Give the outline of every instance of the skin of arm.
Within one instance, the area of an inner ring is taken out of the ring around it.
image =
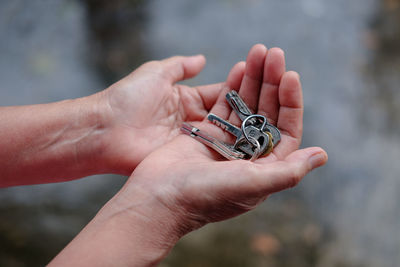
[[[178,135],[181,123],[186,120],[200,120],[207,114],[207,110],[215,101],[216,92],[220,90],[221,83],[193,88],[176,83],[199,74],[205,64],[205,58],[201,55],[189,57],[178,56],[159,61],[154,61],[146,63],[126,77],[103,91],[87,97],[47,104],[26,106],[0,107],[0,187],[65,181],[101,173],[110,173],[130,175],[137,165],[151,152]]]
[[[97,161],[98,156],[103,152],[101,144],[98,140],[105,130],[101,123],[100,112],[96,111],[94,107],[100,108],[96,102],[96,97],[91,97],[46,104],[26,106],[0,107],[0,119],[1,123],[0,130],[0,161],[2,162],[0,170],[0,183],[2,187],[17,185],[44,183],[63,181],[103,172],[102,163]]]
[[[159,263],[183,235],[206,224],[231,218],[253,209],[271,194],[294,186],[310,171],[326,163],[327,155],[325,151],[318,147],[299,149],[302,133],[303,100],[299,75],[294,72],[286,72],[283,51],[275,48],[268,50],[263,46],[257,45],[250,50],[246,63],[238,63],[231,71],[215,102],[207,110],[233,122],[238,122],[238,118],[233,114],[225,100],[225,93],[232,89],[237,90],[251,109],[267,116],[281,130],[282,140],[270,155],[252,162],[242,160],[226,161],[217,153],[187,135],[179,135],[146,157],[136,168],[122,189],[101,209],[97,215],[67,247],[51,262],[49,266],[153,266]],[[204,120],[191,122],[196,126],[223,141],[229,142],[233,139],[219,128]]]

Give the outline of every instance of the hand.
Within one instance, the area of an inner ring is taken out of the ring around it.
[[[315,147],[298,150],[301,141],[302,131],[303,99],[299,75],[294,72],[286,72],[283,51],[277,48],[267,49],[261,45],[256,45],[249,52],[246,64],[240,63],[233,68],[228,77],[228,86],[220,92],[218,99],[211,109],[211,112],[238,124],[239,120],[231,110],[225,100],[225,93],[232,89],[238,90],[241,96],[251,109],[266,116],[280,129],[282,136],[281,141],[270,155],[252,162],[243,160],[227,161],[214,151],[190,137],[185,135],[179,135],[174,140],[152,153],[137,167],[120,194],[128,200],[125,205],[156,220],[157,216],[148,205],[138,205],[138,195],[142,196],[146,192],[148,203],[157,202],[173,215],[171,220],[180,233],[184,234],[205,224],[230,218],[252,209],[272,193],[294,186],[311,170],[324,164],[327,160],[327,154],[321,148]],[[195,126],[224,141],[231,141],[232,137],[205,119],[199,123],[192,122]],[[166,221],[165,215],[160,221]]]
[[[322,149],[317,147],[298,150],[301,141],[303,105],[301,87],[298,74],[294,72],[286,72],[283,51],[275,47],[267,51],[263,45],[256,45],[250,50],[246,63],[240,62],[234,66],[221,90],[221,85],[194,89],[175,85],[169,81],[164,89],[171,94],[165,94],[163,100],[156,97],[158,103],[163,103],[159,110],[149,108],[157,118],[154,122],[137,119],[130,122],[129,117],[121,117],[119,122],[139,127],[134,123],[141,123],[152,129],[164,134],[163,141],[174,139],[147,156],[137,167],[128,181],[118,194],[104,206],[94,219],[53,261],[54,266],[61,266],[65,264],[101,265],[154,266],[160,261],[183,235],[207,223],[227,219],[252,209],[272,193],[294,186],[311,170],[324,164],[327,160],[327,155]],[[196,126],[214,136],[229,143],[233,138],[219,128],[202,118],[210,111],[233,122],[239,123],[238,118],[233,114],[225,100],[225,93],[232,89],[236,89],[247,104],[257,113],[265,115],[281,130],[282,137],[272,154],[252,162],[243,160],[227,161],[214,151],[190,137],[177,132],[181,121],[188,120]],[[183,60],[190,65],[197,61],[204,61],[200,58],[191,58],[192,63],[188,63],[187,58],[174,58],[168,60],[143,66],[136,73],[149,78],[154,77],[154,82],[166,80],[172,76],[165,76],[164,64]],[[123,104],[124,94],[140,94],[136,91],[110,88],[122,93],[119,101]],[[117,136],[122,133],[129,139],[129,130],[114,131]],[[177,122],[171,121],[166,114],[173,114],[178,118]],[[187,73],[197,73],[201,67],[199,63],[197,70]],[[121,110],[116,110],[115,115],[124,110],[121,103]],[[133,140],[128,146],[135,147]],[[150,93],[146,101],[151,102]],[[157,69],[159,74],[150,73]],[[142,154],[149,153],[149,148]],[[132,110],[139,109],[133,105]],[[145,133],[147,128],[143,127]]]
[[[102,117],[106,135],[102,139],[107,165],[111,165],[112,172],[130,175],[136,165],[142,161],[148,154],[177,136],[181,125],[183,121],[201,121],[207,114],[210,107],[215,103],[221,84],[217,84],[192,88],[176,83],[192,77],[201,71],[205,64],[205,58],[199,55],[191,57],[185,57],[179,56],[160,61],[153,61],[145,64],[123,79],[99,94],[101,106],[104,113]]]

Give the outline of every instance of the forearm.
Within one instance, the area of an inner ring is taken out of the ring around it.
[[[27,106],[0,107],[0,186],[7,186],[64,181],[102,172],[101,160],[102,146],[100,137],[104,131],[96,101],[96,95],[90,97],[53,103]]]
[[[127,191],[124,189],[108,202],[89,224],[75,238],[48,266],[155,266],[165,257],[179,239],[186,232],[180,231],[177,216],[167,209],[154,198],[154,196],[146,195],[143,191],[133,190]]]

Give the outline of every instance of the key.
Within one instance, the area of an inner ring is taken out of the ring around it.
[[[227,121],[221,118],[214,114],[210,113],[207,117],[208,120],[236,137],[236,140],[234,145],[234,149],[239,150],[245,153],[250,157],[252,157],[257,146],[256,140],[258,143],[259,148],[262,152],[268,150],[268,146],[270,143],[271,137],[263,132],[261,132],[258,128],[248,124],[245,128],[241,129]],[[250,116],[245,118],[248,120],[251,120]],[[259,116],[261,115],[253,115],[253,117]],[[243,135],[246,134],[247,138]]]
[[[259,155],[264,155],[267,151],[271,151],[271,148],[270,148],[272,140],[271,135],[266,132],[262,130],[267,122],[266,117],[257,114],[253,114],[246,117],[243,121],[241,127],[242,133],[243,131],[243,136],[247,143],[252,145],[254,153],[257,147],[259,147],[260,151],[258,151]],[[243,142],[240,144],[246,146]]]
[[[262,132],[256,127],[249,125],[243,129],[241,129],[227,121],[221,118],[214,114],[210,113],[207,117],[208,120],[236,137],[235,143],[233,147],[237,150],[239,150],[245,153],[250,157],[254,154],[254,150],[256,146],[255,140],[257,140],[260,147],[261,151],[266,151],[268,146],[270,142],[271,137]],[[252,138],[251,140],[254,140],[253,143],[249,143],[248,139],[245,138],[244,133]]]
[[[267,135],[268,133],[270,140],[269,138],[269,143],[267,148],[265,152],[261,155],[264,156],[262,155],[267,155],[272,152],[273,148],[274,148],[273,137],[271,133],[270,132],[266,132]]]
[[[243,122],[247,117],[248,117],[253,114],[246,104],[238,94],[237,92],[232,90],[228,93],[227,93],[226,97],[227,101],[238,116]],[[279,142],[281,138],[279,129],[265,120],[265,125],[262,130],[262,131],[266,131],[270,132],[273,138],[273,142],[274,146]],[[253,124],[255,124],[255,120],[251,119],[249,122]],[[256,124],[255,126],[261,126],[257,124]]]
[[[249,116],[253,114],[246,104],[237,93],[236,91],[232,90],[226,94],[226,99],[232,108],[236,113],[241,120],[242,121],[243,121]]]
[[[236,137],[238,139],[242,138],[243,134],[241,129],[227,121],[212,113],[209,113],[207,117],[208,120],[221,128],[226,131],[230,133]]]
[[[250,159],[252,161],[256,159],[261,155],[269,154],[274,149],[274,137],[275,135],[276,144],[280,139],[280,133],[278,129],[271,124],[269,124],[266,117],[258,114],[253,114],[246,104],[234,90],[225,95],[228,102],[242,121],[242,124],[240,128],[221,118],[211,113],[207,116],[208,120],[236,137],[235,145],[230,145],[220,141],[213,137],[201,131],[197,128],[187,123],[184,123],[181,128],[182,132],[194,138],[200,142],[210,147],[228,159],[232,160],[237,159]]]
[[[233,146],[228,145],[205,133],[200,131],[199,129],[187,123],[183,123],[181,129],[182,132],[192,137],[202,143],[210,147],[219,153],[226,158],[230,160],[240,159],[244,159],[246,155],[243,153],[233,148]]]
[[[254,118],[247,119],[253,114],[251,111],[243,100],[239,96],[236,91],[230,91],[226,96],[227,101],[238,116],[242,121],[248,120],[249,123],[253,124],[252,126],[242,127],[242,133],[245,133],[245,140],[243,134],[238,134],[237,127],[226,121],[212,114],[208,119],[237,137],[234,148],[242,151],[251,156],[254,154],[254,150],[257,146],[257,141],[259,145],[263,155],[265,151],[271,151],[271,149],[267,149],[270,145],[271,136],[260,130],[260,126],[265,125],[266,119],[264,119],[261,125],[256,125],[257,120]]]
[[[264,131],[268,131],[271,135],[273,140],[273,145],[275,146],[280,142],[281,138],[280,132],[278,128],[271,124],[267,122],[266,127],[265,125]]]
[[[265,117],[260,115],[252,116],[253,114],[246,104],[237,93],[236,91],[232,91],[226,94],[226,98],[228,102],[232,108],[243,122],[242,125],[242,130],[245,134],[244,136],[247,142],[251,144],[254,150],[256,146],[254,138],[259,142],[268,140],[268,144],[266,141],[261,148],[261,155],[266,155],[270,153],[275,145],[280,141],[280,133],[278,129],[267,121]],[[245,131],[248,123],[255,127],[259,130],[259,135],[256,137],[253,135],[252,143]],[[240,146],[246,146],[246,143],[241,139]],[[262,134],[267,134],[268,138],[264,135]],[[237,146],[236,148],[240,150]]]

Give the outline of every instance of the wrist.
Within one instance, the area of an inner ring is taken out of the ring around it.
[[[4,163],[1,172],[0,186],[9,186],[57,182],[65,181],[105,172],[107,166],[102,163],[104,147],[100,137],[104,135],[105,130],[97,102],[96,97],[88,97],[45,104],[27,106],[3,107],[0,116],[2,127],[0,133],[1,144],[0,158]]]
[[[130,187],[125,187],[102,208],[96,216],[85,228],[53,261],[54,266],[63,265],[66,261],[71,265],[100,266],[155,266],[166,256],[180,238],[181,234],[177,227],[177,219],[153,198],[137,188]]]
[[[106,107],[100,100],[98,94],[93,95],[72,100],[75,112],[75,141],[76,160],[78,165],[81,163],[83,164],[82,168],[86,169],[89,175],[107,173],[109,172],[110,167],[108,163],[105,159],[106,144],[104,141],[108,128],[106,122],[107,120]]]
[[[89,111],[92,112],[96,122],[96,128],[101,130],[99,135],[89,143],[93,143],[97,150],[96,157],[97,162],[101,165],[102,170],[108,173],[118,174],[127,176],[131,175],[136,166],[139,164],[148,153],[149,140],[143,136],[147,137],[147,132],[146,128],[132,126],[132,122],[136,120],[133,112],[125,107],[121,108],[118,104],[113,104],[112,97],[112,88],[110,88],[88,97],[87,97],[92,104]]]
[[[120,228],[125,230],[126,239],[130,241],[140,239],[146,239],[140,245],[149,249],[159,252],[164,255],[173,247],[180,238],[188,232],[184,225],[181,214],[172,211],[165,206],[158,198],[139,186],[128,184],[132,181],[128,181],[127,185],[112,199],[106,204],[96,218],[99,222],[103,221],[117,221]]]

